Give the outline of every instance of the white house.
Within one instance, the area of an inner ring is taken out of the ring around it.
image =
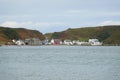
[[[17,45],[25,45],[25,44],[23,40],[19,40],[15,41],[17,40],[12,40],[14,44],[15,43]]]
[[[89,43],[94,46],[98,45],[102,45],[101,41],[100,43],[98,39],[89,39]]]
[[[73,45],[79,45],[80,44],[79,40],[74,40],[72,41]]]
[[[70,40],[64,40],[64,44],[67,45],[73,45],[73,42]]]

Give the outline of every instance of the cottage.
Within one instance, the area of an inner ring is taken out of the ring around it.
[[[51,42],[52,45],[58,45],[62,44],[62,41],[59,39],[52,39]]]
[[[98,45],[102,45],[101,41],[100,43],[98,39],[89,39],[89,43],[94,46]]]
[[[70,40],[64,40],[64,44],[67,45],[73,45],[73,42]]]

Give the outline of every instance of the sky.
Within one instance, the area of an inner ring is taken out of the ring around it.
[[[69,28],[73,28],[90,27],[108,25],[120,25],[120,0],[0,0],[0,26],[16,28],[26,28],[31,29],[38,30],[43,33],[55,32],[65,30]]]

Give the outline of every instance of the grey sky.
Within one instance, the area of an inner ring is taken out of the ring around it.
[[[0,0],[0,24],[1,26],[16,27],[21,27],[33,29],[36,29],[44,33],[49,32],[65,30],[65,29],[70,28],[94,26],[105,25],[120,25],[120,0]]]

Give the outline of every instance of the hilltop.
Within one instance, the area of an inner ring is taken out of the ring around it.
[[[49,33],[45,34],[46,37],[47,35],[48,39],[53,39],[51,38],[55,39],[59,39],[63,40],[68,39],[73,40],[88,41],[88,39],[94,38],[99,39],[99,41],[103,42],[105,44],[115,44],[113,45],[118,44],[120,44],[120,26],[118,25],[119,26],[115,25],[117,26],[112,25],[114,26],[104,26],[92,27],[78,28],[72,29],[70,28],[64,31],[59,32]]]
[[[44,40],[45,39],[44,35],[40,32],[36,30],[32,30],[23,28],[12,28],[0,27],[0,44],[4,44],[8,42],[11,42],[12,39],[22,39],[23,40],[27,38],[35,38],[33,37],[37,38],[36,37],[40,39],[40,40]]]

